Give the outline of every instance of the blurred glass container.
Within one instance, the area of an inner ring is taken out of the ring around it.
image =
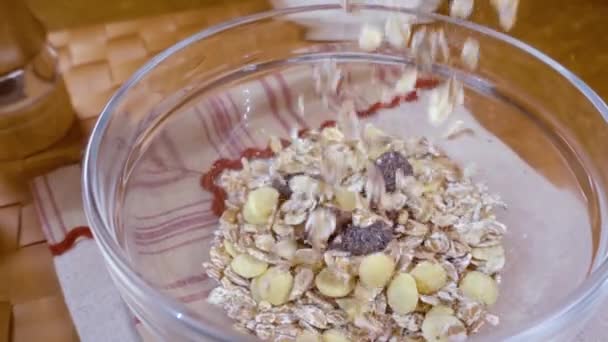
[[[46,33],[44,27],[33,15],[23,0],[0,0],[0,163],[7,161],[22,159],[45,149],[65,136],[74,121],[74,115],[62,77],[59,73],[56,52],[46,43]]]

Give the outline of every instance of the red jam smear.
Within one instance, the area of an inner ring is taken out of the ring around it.
[[[213,194],[212,211],[217,217],[221,216],[225,209],[225,202],[227,195],[224,189],[216,184],[216,179],[224,170],[238,170],[242,168],[241,158],[250,159],[266,159],[274,156],[274,152],[268,147],[263,149],[259,148],[248,148],[243,151],[238,159],[232,159],[222,158],[215,161],[209,171],[203,174],[201,180],[202,187]],[[400,104],[417,100],[418,96],[416,90],[407,94],[394,96],[389,102],[378,102],[374,103],[365,109],[357,111],[357,115],[361,118],[370,117],[378,113],[379,110],[384,109],[394,108]],[[439,81],[435,79],[418,79],[416,82],[416,89],[431,89],[438,85]],[[336,120],[326,120],[320,126],[321,129],[336,126]],[[299,138],[306,135],[310,129],[301,129],[298,133]],[[284,147],[290,145],[288,140],[281,140]]]

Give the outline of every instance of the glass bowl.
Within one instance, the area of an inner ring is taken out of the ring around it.
[[[502,278],[500,299],[491,311],[501,316],[499,327],[485,328],[470,340],[512,341],[571,340],[594,311],[606,291],[606,184],[608,176],[607,106],[583,81],[548,57],[520,41],[472,23],[397,7],[359,6],[348,16],[337,5],[315,5],[260,13],[208,28],[157,55],[120,88],[104,109],[90,139],[85,158],[83,179],[86,213],[111,274],[126,303],[141,322],[162,340],[199,341],[205,339],[229,341],[256,339],[232,329],[232,321],[218,308],[204,301],[214,283],[203,271],[217,219],[212,210],[212,195],[201,188],[201,175],[220,159],[237,159],[246,148],[266,146],[269,135],[287,137],[298,129],[315,127],[336,117],[332,100],[323,100],[316,96],[313,65],[344,64],[357,70],[355,84],[365,97],[357,105],[360,111],[380,99],[382,86],[395,81],[403,67],[414,62],[409,55],[385,47],[374,53],[360,51],[355,39],[362,23],[382,23],[388,14],[398,11],[416,21],[445,30],[453,60],[458,60],[460,48],[467,37],[477,38],[482,48],[479,69],[469,73],[457,63],[437,64],[419,80],[417,95],[396,107],[384,109],[363,119],[396,136],[426,136],[464,167],[474,162],[478,171],[474,179],[483,181],[510,206],[498,215],[509,227],[505,242],[507,262]],[[425,111],[431,81],[454,76],[465,83],[465,101],[449,120],[462,120],[468,132],[454,139],[444,139],[445,128],[428,124]]]

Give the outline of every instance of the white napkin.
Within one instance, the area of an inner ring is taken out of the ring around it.
[[[134,318],[123,302],[111,279],[96,243],[90,239],[79,237],[73,247],[67,252],[54,258],[56,270],[66,303],[69,309],[77,331],[82,341],[92,342],[119,341],[131,342],[141,340],[135,331]],[[53,246],[62,242],[70,228],[87,225],[82,205],[80,177],[81,169],[78,164],[56,170],[47,175],[35,179],[32,183],[31,189],[39,218],[48,243]]]

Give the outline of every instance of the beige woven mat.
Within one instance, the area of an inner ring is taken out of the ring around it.
[[[208,26],[236,17],[268,9],[268,4],[263,0],[222,2],[197,10],[120,22],[104,24],[53,32],[49,34],[49,41],[58,51],[61,69],[74,106],[86,132],[91,127],[93,120],[100,112],[102,107],[119,86],[151,57],[178,41],[191,35]]]

